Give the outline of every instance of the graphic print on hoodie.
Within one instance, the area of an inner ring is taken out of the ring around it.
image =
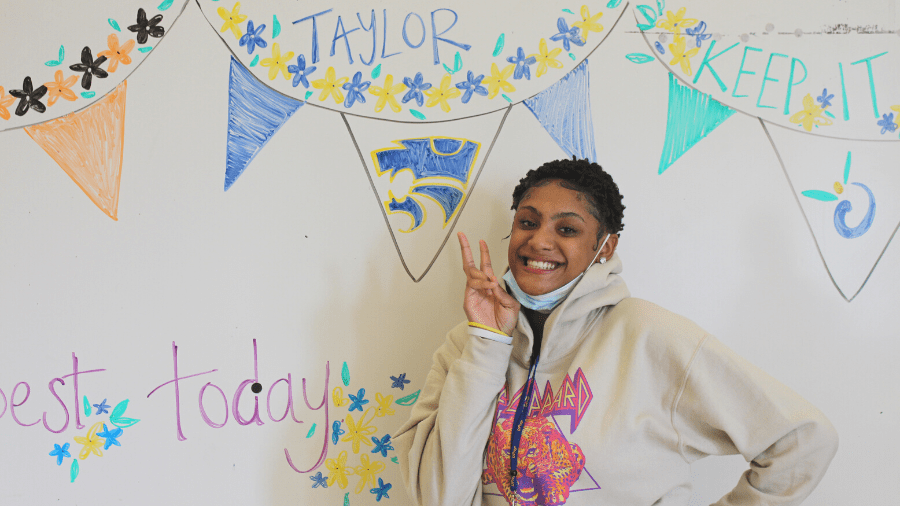
[[[523,392],[521,387],[513,396],[512,403],[508,400],[505,387],[499,396],[496,420],[488,444],[485,467],[482,478],[483,485],[494,483],[510,505],[541,506],[565,504],[571,492],[594,490],[600,488],[589,474],[589,487],[578,490],[571,490],[582,473],[586,464],[585,456],[578,445],[567,440],[556,420],[557,416],[566,415],[570,417],[570,434],[575,432],[593,397],[591,390],[580,367],[576,372],[574,380],[567,373],[555,396],[549,380],[542,394],[536,384],[532,404],[521,437],[517,467],[516,490],[512,490],[510,471],[510,446],[512,427],[516,407]]]

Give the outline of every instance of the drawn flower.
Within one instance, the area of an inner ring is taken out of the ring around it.
[[[442,79],[439,88],[434,87],[426,91],[425,94],[429,97],[426,103],[426,107],[432,107],[439,104],[441,108],[444,112],[449,112],[450,108],[448,100],[459,97],[461,93],[459,90],[451,85],[451,74],[446,74]]]
[[[893,112],[888,114],[883,114],[882,120],[879,120],[877,124],[882,127],[881,132],[882,135],[888,131],[893,132],[897,129],[898,125],[893,121],[894,117]]]
[[[360,457],[360,461],[361,465],[355,468],[355,474],[361,478],[356,488],[356,494],[361,493],[367,482],[371,482],[371,486],[376,486],[375,477],[385,469],[385,464],[380,461],[370,461],[369,454],[362,454]]]
[[[347,436],[341,439],[342,442],[352,442],[352,448],[354,453],[358,454],[361,442],[371,447],[372,444],[367,437],[375,433],[377,429],[376,427],[369,425],[375,418],[374,412],[370,419],[366,421],[366,417],[373,408],[369,408],[362,414],[357,424],[351,414],[347,414],[346,422],[348,427]]]
[[[364,398],[365,392],[365,388],[360,388],[357,393],[357,395],[349,394],[348,395],[351,401],[351,405],[348,409],[348,411],[358,410],[361,412],[363,411],[362,406],[370,401]]]
[[[580,12],[583,21],[574,22],[571,26],[581,28],[583,40],[586,41],[589,33],[591,31],[599,33],[605,28],[597,22],[603,15],[602,12],[597,14],[592,17],[587,5],[582,5]]]
[[[824,109],[816,105],[811,95],[807,94],[802,101],[804,109],[791,116],[790,121],[796,124],[802,125],[807,132],[811,131],[814,125],[819,126],[825,126],[833,124],[831,120],[822,116]]]
[[[224,23],[220,29],[220,32],[224,33],[225,31],[230,29],[236,39],[240,39],[243,35],[241,30],[238,25],[246,20],[248,16],[240,14],[240,2],[236,2],[230,12],[223,7],[218,7],[217,12],[224,21]]]
[[[100,56],[94,61],[90,47],[85,46],[82,51],[80,64],[74,64],[69,67],[71,70],[84,73],[81,80],[81,86],[86,90],[90,90],[92,82],[92,76],[96,75],[99,79],[108,77],[107,71],[99,67],[108,59],[104,56]]]
[[[289,52],[283,55],[281,54],[279,44],[277,43],[273,43],[272,52],[272,57],[263,59],[261,60],[260,65],[264,67],[269,67],[268,78],[272,81],[278,74],[279,69],[287,80],[291,78],[286,64],[294,57],[294,52]]]
[[[348,480],[347,476],[353,474],[353,469],[346,466],[348,454],[347,451],[343,451],[338,455],[337,459],[326,459],[325,466],[330,472],[327,483],[327,486],[332,486],[336,481],[341,489],[345,489],[348,485]]]
[[[395,412],[390,406],[393,400],[393,395],[383,396],[380,393],[376,393],[376,401],[378,404],[375,415],[378,417],[382,417],[386,415],[394,415]]]
[[[371,439],[375,445],[375,446],[370,453],[381,453],[383,457],[387,457],[387,450],[394,450],[391,444],[391,438],[390,434],[385,434],[380,440],[376,437],[371,437]]]
[[[23,81],[23,88],[20,90],[10,90],[10,95],[20,99],[19,105],[17,107],[15,113],[18,116],[23,116],[29,109],[33,109],[39,113],[45,112],[46,108],[40,100],[47,92],[47,87],[43,85],[34,90],[30,76],[27,76]]]
[[[112,407],[111,406],[106,404],[107,399],[103,399],[100,404],[93,404],[93,407],[97,409],[96,413],[94,414],[98,415],[108,413],[108,408]]]
[[[536,76],[540,77],[547,72],[548,67],[559,68],[563,68],[563,63],[555,58],[562,52],[562,48],[556,48],[548,53],[546,41],[545,39],[541,38],[539,45],[539,53],[529,55],[535,58],[538,64]]]
[[[328,487],[328,478],[323,476],[321,470],[314,476],[309,477],[313,482],[312,488],[317,488],[321,485],[324,489]]]
[[[15,97],[11,95],[6,95],[4,90],[2,86],[0,86],[0,118],[3,118],[5,120],[9,120],[11,116],[10,115],[8,108],[10,106],[15,102]]]
[[[695,44],[698,48],[702,47],[702,41],[712,38],[711,34],[704,33],[707,27],[706,23],[704,21],[700,21],[698,25],[694,28],[686,28],[686,33],[687,35],[695,38]]]
[[[365,103],[365,97],[363,93],[368,89],[371,83],[370,81],[362,82],[362,75],[361,71],[357,71],[354,75],[351,81],[343,85],[343,89],[348,92],[344,105],[346,108],[350,108],[357,100],[361,103]]]
[[[415,99],[418,106],[422,107],[424,100],[423,92],[431,88],[432,87],[431,83],[424,83],[422,74],[418,71],[414,78],[405,77],[403,82],[408,89],[402,100],[402,103],[406,103],[413,99]]]
[[[389,74],[385,76],[384,87],[373,86],[368,89],[369,93],[378,97],[374,111],[377,113],[384,109],[385,105],[389,105],[392,111],[398,112],[402,109],[394,96],[403,91],[406,87],[404,83],[393,84],[393,76]]]
[[[336,79],[334,67],[329,67],[327,71],[324,79],[320,79],[312,82],[312,86],[317,89],[321,89],[322,91],[319,97],[320,102],[327,99],[329,95],[332,96],[336,104],[340,104],[345,99],[341,90],[342,85],[347,82],[350,78],[344,77]]]
[[[392,488],[392,484],[388,483],[384,483],[382,478],[378,478],[378,487],[370,489],[370,493],[376,494],[376,501],[379,503],[382,497],[389,498],[388,491]]]
[[[821,96],[817,97],[816,100],[823,108],[828,107],[832,105],[830,101],[834,98],[834,94],[828,94],[827,89],[828,88],[824,88]]]
[[[498,70],[496,63],[492,63],[491,70],[491,76],[487,78],[486,83],[489,91],[488,98],[491,99],[497,95],[501,89],[506,92],[511,92],[515,91],[515,87],[507,81],[507,80],[513,72],[515,66],[511,64],[506,66],[502,71]]]
[[[461,90],[465,90],[462,96],[461,101],[464,103],[468,103],[474,93],[485,97],[488,93],[486,88],[480,85],[484,78],[483,74],[476,76],[475,77],[472,71],[468,71],[466,80],[458,83],[454,86]]]
[[[349,399],[343,397],[343,392],[342,388],[338,386],[333,389],[332,397],[334,403],[336,407],[341,407],[349,403]]]
[[[334,445],[337,445],[340,436],[346,433],[341,427],[341,420],[335,420],[332,425],[332,440]]]
[[[60,465],[65,457],[72,457],[68,450],[70,445],[67,441],[62,447],[58,444],[54,444],[54,449],[48,455],[57,457],[57,464]]]
[[[585,42],[581,34],[581,28],[573,25],[573,27],[569,28],[566,21],[563,17],[559,17],[557,23],[558,33],[549,38],[553,41],[561,41],[566,52],[570,51],[570,43],[580,46],[584,46]]]
[[[897,112],[898,113],[894,116],[900,119],[900,105],[893,105],[892,107],[891,105],[891,110],[892,110]],[[2,98],[0,98],[0,108],[2,108]],[[2,97],[2,88],[0,88],[0,97]],[[0,110],[0,114],[2,114],[2,110]]]
[[[307,77],[312,74],[316,70],[316,66],[307,67],[305,57],[302,53],[297,58],[297,65],[289,65],[287,68],[290,73],[295,74],[291,85],[296,88],[301,82],[305,88],[309,88],[310,84]]]
[[[251,19],[247,25],[247,33],[243,34],[239,39],[239,46],[247,46],[248,54],[252,54],[256,47],[265,48],[267,47],[267,42],[262,38],[261,34],[265,30],[266,25],[262,24],[255,28],[253,22]]]
[[[108,450],[111,445],[122,446],[117,439],[123,434],[123,429],[119,428],[114,428],[111,432],[104,423],[103,427],[103,431],[96,434],[99,436],[105,438],[105,443],[103,449]]]
[[[410,383],[410,380],[406,380],[406,373],[402,373],[398,376],[400,377],[390,376],[390,378],[392,381],[392,388],[399,388],[402,390],[404,389],[404,385]]]
[[[138,33],[136,37],[139,44],[145,44],[148,39],[148,35],[158,39],[163,36],[165,31],[163,27],[157,25],[162,21],[163,17],[160,13],[149,20],[148,21],[145,10],[139,7],[137,15],[137,23],[128,27],[129,31]]]
[[[656,24],[657,27],[666,29],[676,34],[680,34],[682,28],[694,26],[699,20],[690,18],[685,19],[684,16],[687,9],[683,7],[674,14],[670,11],[666,11],[667,19],[659,19]]]
[[[119,63],[126,65],[130,64],[132,60],[129,54],[135,44],[135,40],[129,40],[120,46],[118,38],[116,34],[110,34],[107,40],[109,49],[98,53],[98,57],[104,57],[110,60],[107,71],[111,73],[116,71]]]
[[[527,80],[530,80],[530,65],[536,63],[536,58],[532,56],[526,58],[523,48],[519,46],[516,56],[506,58],[508,62],[515,65],[514,79],[518,80],[524,76]]]
[[[682,71],[688,76],[692,75],[692,71],[690,63],[690,59],[698,53],[699,49],[695,48],[688,50],[686,48],[686,39],[682,36],[675,36],[673,44],[669,44],[669,48],[672,53],[673,58],[668,64],[673,65],[680,64]]]
[[[49,93],[47,106],[52,106],[60,96],[61,97],[69,101],[74,101],[78,98],[75,93],[69,88],[78,80],[77,75],[73,75],[63,80],[63,71],[58,69],[55,73],[55,81],[45,83]]]
[[[74,438],[75,442],[83,445],[83,447],[79,454],[79,459],[84,460],[92,453],[96,454],[99,457],[103,457],[102,448],[105,442],[103,438],[98,436],[97,431],[104,425],[103,422],[96,422],[89,430],[86,437],[75,436]]]

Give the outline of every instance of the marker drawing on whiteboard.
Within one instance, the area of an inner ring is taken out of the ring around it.
[[[359,410],[361,413],[363,410],[362,406],[370,401],[364,398],[365,394],[365,388],[360,388],[356,395],[348,394],[349,397],[352,402],[348,410],[349,411]]]
[[[54,443],[54,449],[48,454],[51,456],[55,456],[57,459],[57,466],[61,465],[64,458],[67,457],[72,457],[68,450],[71,444],[67,442],[62,446]]]
[[[316,428],[316,424],[314,422],[312,426],[305,437],[308,438],[309,438],[313,436],[315,432]]]
[[[340,436],[347,432],[342,428],[342,420],[334,420],[332,427],[332,441],[334,445],[337,445]]]
[[[341,375],[344,386],[349,386],[350,379],[350,375],[348,366],[346,361],[344,362],[343,362]]]
[[[417,401],[420,394],[421,390],[417,390],[417,391],[409,395],[396,400],[395,403],[402,406],[411,406]]]
[[[392,383],[391,388],[399,388],[403,391],[405,384],[410,384],[410,380],[406,379],[406,372],[399,374],[399,376],[390,376]]]

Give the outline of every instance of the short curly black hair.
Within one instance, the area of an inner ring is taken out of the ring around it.
[[[620,234],[623,229],[623,212],[625,207],[622,203],[623,196],[619,192],[619,188],[608,173],[603,170],[601,166],[586,159],[578,159],[574,158],[556,160],[545,163],[538,168],[529,171],[516,187],[512,195],[513,199],[511,209],[517,210],[520,203],[532,188],[547,184],[552,180],[560,180],[563,187],[580,192],[588,199],[590,212],[602,226],[597,239],[605,233]]]

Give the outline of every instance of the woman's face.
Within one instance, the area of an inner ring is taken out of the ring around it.
[[[508,253],[509,266],[520,288],[529,295],[542,295],[565,285],[587,269],[597,252],[600,223],[589,211],[588,201],[581,193],[559,185],[560,180],[551,180],[542,186],[532,187],[521,200],[514,218]],[[616,244],[612,236],[600,255],[607,257],[611,255]]]

